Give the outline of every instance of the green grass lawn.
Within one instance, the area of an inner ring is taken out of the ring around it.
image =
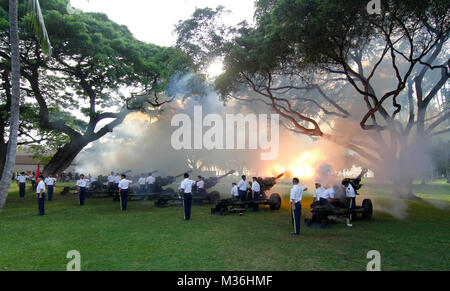
[[[53,202],[46,202],[46,215],[42,217],[37,216],[37,201],[29,189],[24,199],[19,198],[17,186],[13,184],[4,210],[0,215],[0,270],[65,270],[69,260],[65,257],[69,250],[78,250],[81,254],[81,270],[365,270],[368,262],[366,255],[369,250],[378,250],[381,254],[381,270],[450,270],[450,185],[438,182],[429,185],[415,185],[415,191],[425,200],[404,202],[407,207],[403,211],[408,215],[403,219],[398,219],[385,210],[375,212],[372,221],[356,221],[352,230],[343,224],[332,224],[329,229],[313,229],[302,226],[300,237],[291,236],[290,212],[286,207],[278,211],[271,211],[265,207],[256,213],[249,211],[242,215],[214,216],[210,214],[210,206],[193,206],[191,222],[182,221],[183,213],[181,207],[155,208],[150,201],[130,201],[127,213],[120,213],[118,203],[109,198],[88,199],[84,207],[78,206],[76,195],[60,196],[61,187],[57,187]],[[379,187],[368,181],[361,196],[370,196],[376,205],[396,204],[388,195],[387,187]],[[303,204],[302,219],[309,216],[310,193],[306,193]],[[277,190],[286,195],[288,187],[280,184]],[[227,190],[227,184],[219,187]],[[357,197],[358,205],[362,198]]]

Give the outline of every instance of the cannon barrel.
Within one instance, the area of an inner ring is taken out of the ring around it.
[[[359,190],[362,186],[361,182],[361,178],[366,174],[368,170],[367,168],[363,168],[360,174],[355,178],[346,178],[342,180],[342,184],[346,183],[346,182],[350,183],[353,187],[355,191]]]
[[[261,187],[261,191],[264,192],[268,191],[277,183],[276,181],[285,175],[286,172],[284,172],[274,177],[268,177],[264,178],[258,177],[257,180]]]
[[[204,180],[205,184],[205,189],[208,189],[214,187],[219,181],[225,177],[230,175],[236,172],[233,169],[225,174],[217,177],[211,177],[207,178]]]
[[[164,186],[166,186],[175,182],[177,178],[178,178],[184,175],[184,173],[189,173],[193,171],[191,170],[188,171],[183,173],[175,176],[169,176],[163,177],[159,176],[155,178],[155,183],[157,188]]]

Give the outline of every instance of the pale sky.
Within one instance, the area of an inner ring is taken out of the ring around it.
[[[101,12],[107,14],[110,19],[120,24],[127,26],[137,39],[147,42],[163,46],[170,46],[175,43],[176,37],[173,33],[174,28],[179,20],[189,18],[196,8],[203,8],[207,7],[216,8],[219,4],[232,12],[223,19],[228,24],[236,24],[244,20],[252,24],[254,0],[163,0],[165,1],[154,0],[71,0],[71,5],[86,12]]]

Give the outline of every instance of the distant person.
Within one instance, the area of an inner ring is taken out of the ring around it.
[[[139,192],[141,193],[145,193],[146,191],[146,179],[144,174],[141,174],[141,176],[138,181],[139,187]]]
[[[114,185],[115,177],[114,172],[111,172],[110,175],[109,174],[107,178],[108,184],[108,188],[110,192],[111,190],[111,193],[114,189]]]
[[[300,233],[301,208],[301,204],[302,196],[303,192],[307,190],[307,188],[304,189],[304,188],[299,185],[299,179],[295,177],[292,181],[293,185],[290,192],[291,210],[291,216],[293,228],[294,232],[291,232],[291,235],[299,235]]]
[[[34,171],[33,171],[30,176],[30,180],[33,192],[34,191],[36,190],[36,175]]]
[[[197,195],[204,196],[206,195],[205,184],[204,180],[203,180],[202,176],[199,175],[197,178],[196,185],[197,191]]]
[[[239,197],[241,200],[242,201],[246,201],[247,190],[246,177],[245,175],[242,175],[240,180],[237,185],[239,193]]]
[[[127,210],[127,206],[128,194],[129,185],[133,183],[133,182],[131,179],[127,179],[125,174],[121,174],[121,179],[118,186],[119,191],[120,203],[120,207],[121,211],[125,211]]]
[[[356,195],[355,191],[353,187],[348,181],[344,181],[344,183],[342,183],[345,188],[347,200],[347,210],[349,211],[349,215],[347,219],[347,226],[349,227],[353,227],[352,223],[354,210],[355,208],[355,199]]]
[[[232,185],[231,191],[230,193],[233,199],[237,199],[235,200],[239,199],[239,193],[238,189],[237,184],[233,182]]]
[[[315,190],[313,198],[313,202],[311,205],[311,207],[318,205],[324,205],[328,204],[329,192],[323,187],[322,187],[321,183],[317,182],[316,181],[315,186],[316,190]]]
[[[180,187],[180,191],[183,202],[184,208],[184,220],[190,220],[191,214],[192,194],[192,190],[193,186],[195,183],[195,181],[189,179],[189,174],[185,172],[184,176],[184,180],[181,182]]]
[[[148,177],[146,178],[147,192],[149,193],[153,193],[154,189],[155,178],[152,175],[152,173],[148,173]]]
[[[78,194],[79,192],[79,205],[83,207],[84,203],[86,196],[86,189],[88,184],[88,180],[84,178],[86,177],[82,173],[79,177],[79,181],[78,179],[76,183]]]
[[[21,198],[25,197],[26,187],[26,180],[29,179],[29,176],[26,175],[25,172],[21,172],[17,177],[16,179],[19,186],[19,195]]]
[[[253,181],[251,187],[252,195],[252,199],[255,203],[254,202],[253,209],[254,211],[258,211],[258,205],[256,202],[258,201],[260,193],[260,185],[257,181],[257,178],[255,177],[252,178]]]
[[[118,174],[120,173],[116,173],[115,178],[114,176],[114,180],[115,190],[118,190],[119,188],[119,183],[121,179],[121,175]]]
[[[38,204],[38,214],[39,216],[43,216],[45,213],[44,205],[45,197],[45,192],[46,188],[44,180],[44,178],[41,174],[38,178],[38,183],[36,189],[37,198]]]
[[[47,199],[48,201],[52,201],[53,191],[54,193],[54,187],[56,182],[56,178],[53,177],[52,174],[49,174],[47,178],[44,181],[47,186],[47,191],[48,195]]]

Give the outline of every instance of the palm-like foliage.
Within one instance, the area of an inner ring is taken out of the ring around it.
[[[41,45],[43,51],[49,55],[53,54],[52,53],[52,49],[45,25],[44,20],[39,3],[39,0],[28,0],[29,14],[30,12],[32,23],[32,27],[35,34],[37,38]]]

